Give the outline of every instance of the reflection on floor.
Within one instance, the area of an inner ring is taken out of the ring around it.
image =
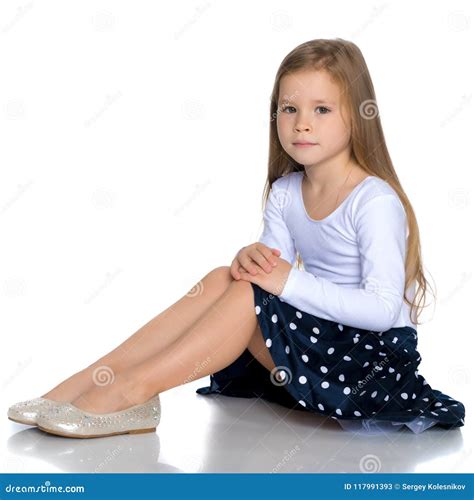
[[[162,393],[162,419],[155,433],[88,439],[73,439],[50,435],[35,428],[13,423],[5,417],[3,429],[4,437],[4,472],[147,472],[151,473],[190,472],[210,473],[214,472],[323,473],[360,472],[403,473],[408,472],[451,473],[472,471],[472,453],[469,426],[447,431],[440,428],[433,428],[417,435],[407,429],[370,436],[344,431],[336,421],[308,413],[293,410],[259,399],[234,398],[223,396],[202,396],[195,393],[196,388],[207,385],[208,377]]]

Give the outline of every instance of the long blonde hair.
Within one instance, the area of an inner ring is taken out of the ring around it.
[[[370,175],[377,176],[387,182],[397,193],[405,209],[409,231],[405,264],[405,279],[404,300],[410,307],[410,317],[417,326],[421,308],[425,307],[427,287],[428,283],[423,272],[419,229],[414,211],[401,185],[394,168],[386,145],[376,103],[375,93],[366,63],[360,49],[352,42],[338,38],[334,39],[316,39],[301,44],[295,48],[283,59],[277,72],[271,96],[270,113],[270,137],[268,165],[268,173],[263,196],[264,209],[273,182],[281,176],[297,171],[304,171],[304,165],[298,163],[288,155],[281,145],[278,137],[276,121],[278,114],[278,99],[281,78],[288,74],[307,69],[326,71],[339,86],[343,103],[349,112],[351,131],[351,159],[355,161]],[[408,299],[407,290],[413,282],[419,283],[412,303]],[[301,269],[302,259],[298,252],[297,257],[297,266]],[[415,318],[411,317],[415,309]]]

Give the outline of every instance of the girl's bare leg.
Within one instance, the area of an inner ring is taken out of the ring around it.
[[[116,348],[87,367],[73,375],[42,396],[48,398],[59,401],[72,401],[85,391],[96,385],[100,385],[113,380],[118,373],[143,362],[164,349],[186,332],[206,312],[225,291],[233,280],[229,266],[221,266],[211,271],[185,295],[142,327]]]
[[[156,394],[205,376],[224,368],[240,356],[249,345],[256,331],[257,319],[255,312],[253,292],[250,282],[242,281],[232,281],[226,290],[204,314],[181,336],[162,350],[141,363],[131,367],[118,376],[114,383],[107,386],[95,386],[72,402],[76,406],[86,411],[97,413],[107,413],[127,408],[133,405],[145,402]]]
[[[247,348],[254,358],[270,372],[276,368],[276,367],[270,354],[268,348],[265,343],[263,335],[260,328],[257,323],[256,330],[251,338]],[[276,378],[278,379],[278,374]]]

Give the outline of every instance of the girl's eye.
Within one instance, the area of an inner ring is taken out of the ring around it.
[[[321,114],[326,114],[331,111],[327,108],[323,106],[320,106],[316,109],[322,109],[327,110],[323,113]]]
[[[315,109],[319,109],[326,110],[322,113],[319,114],[326,114],[331,111],[330,110],[330,109],[324,106],[320,106]],[[281,111],[284,112],[288,109],[290,108],[295,109],[293,106],[286,106],[282,108]]]

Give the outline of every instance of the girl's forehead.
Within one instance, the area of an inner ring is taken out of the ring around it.
[[[300,98],[304,100],[316,100],[337,102],[339,94],[339,86],[334,82],[326,71],[320,70],[305,70],[286,74],[280,79],[279,92],[279,99],[283,98],[289,100],[296,101]]]

